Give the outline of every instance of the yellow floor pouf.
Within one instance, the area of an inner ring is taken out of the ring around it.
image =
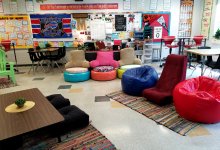
[[[123,73],[127,70],[125,69],[119,69],[121,68],[117,69],[117,74],[118,78],[120,78],[121,80]]]
[[[125,66],[121,66],[118,70],[117,68],[117,74],[118,78],[120,78],[121,79],[124,72],[128,69],[140,67],[142,65],[123,65]]]

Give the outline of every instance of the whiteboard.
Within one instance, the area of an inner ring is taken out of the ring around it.
[[[104,40],[106,37],[106,33],[105,22],[101,20],[97,21],[90,21],[90,27],[91,35],[91,39],[98,40]]]

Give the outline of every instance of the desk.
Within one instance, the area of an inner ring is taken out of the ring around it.
[[[199,55],[201,56],[202,65],[201,66],[201,76],[205,75],[204,74],[204,71],[202,70],[204,70],[205,56],[219,55],[220,53],[220,49],[192,49],[190,50],[185,50],[187,53]]]
[[[3,140],[8,138],[26,133],[35,130],[54,124],[60,122],[64,120],[63,116],[55,109],[45,97],[37,88],[33,88],[33,89],[24,90],[0,95],[0,121],[1,119],[0,126],[1,131],[0,134],[0,140]],[[5,112],[5,108],[9,105],[13,103],[18,97],[22,97],[30,101],[34,101],[35,102],[35,106],[31,109],[24,112],[16,113],[9,113]]]

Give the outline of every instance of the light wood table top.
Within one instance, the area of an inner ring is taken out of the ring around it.
[[[203,56],[207,56],[218,55],[220,54],[220,48],[218,49],[194,49],[184,50],[188,53],[191,53]]]
[[[0,95],[0,140],[2,140],[18,135],[42,128],[62,121],[64,120],[63,116],[55,109],[45,97],[37,88],[33,88],[33,89],[24,90],[5,94]],[[26,99],[27,100],[35,102],[35,106],[31,109],[23,112],[15,113],[7,113],[5,110],[6,107],[11,104],[18,98],[19,98],[22,97]]]

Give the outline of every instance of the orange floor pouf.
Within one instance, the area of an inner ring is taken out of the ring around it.
[[[106,81],[116,79],[117,74],[116,71],[117,70],[113,70],[108,72],[99,72],[92,70],[91,73],[91,79],[99,81]]]

